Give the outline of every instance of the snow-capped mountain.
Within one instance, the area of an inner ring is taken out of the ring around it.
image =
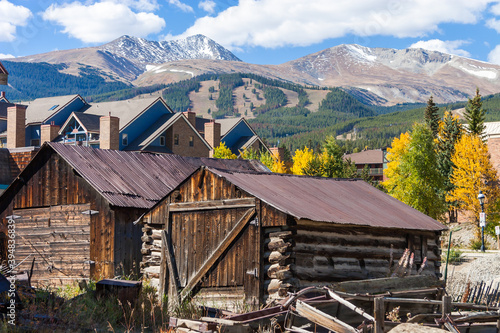
[[[205,59],[218,60],[241,61],[229,51],[209,38],[200,34],[192,36],[183,39],[158,42],[135,37],[127,36],[123,36],[111,42],[101,46],[97,49],[124,58],[141,65],[152,64],[160,64],[171,61],[191,59]]]
[[[140,86],[144,86],[159,83],[170,83],[207,73],[251,73],[275,79],[280,79],[301,84],[334,87],[341,87],[369,103],[384,105],[409,102],[426,102],[431,95],[437,103],[447,103],[465,99],[475,93],[476,87],[480,89],[482,96],[500,92],[500,66],[488,63],[435,51],[411,48],[407,49],[369,48],[353,44],[336,46],[278,65],[259,65],[242,62],[229,51],[210,39],[202,35],[195,35],[181,40],[158,42],[128,36],[124,36],[102,46],[52,52],[11,60],[16,61],[45,62],[57,64],[67,64],[62,72],[78,75],[83,67],[91,67],[108,80],[118,80]]]
[[[111,42],[100,46],[50,52],[36,55],[12,59],[12,61],[37,62],[45,62],[53,64],[65,63],[67,67],[63,72],[78,75],[82,66],[89,66],[97,69],[106,77],[111,80],[132,81],[136,79],[138,75],[146,71],[148,66],[161,64],[173,61],[195,59],[219,60],[242,62],[235,55],[206,36],[200,35],[194,35],[183,39],[159,42],[128,36],[123,36]]]

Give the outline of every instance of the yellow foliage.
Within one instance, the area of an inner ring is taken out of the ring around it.
[[[214,158],[227,159],[237,159],[237,156],[231,152],[231,151],[222,141],[219,146],[214,148]]]
[[[382,184],[386,189],[390,190],[394,188],[400,181],[399,165],[402,158],[408,151],[409,146],[411,137],[409,133],[401,133],[399,138],[394,138],[393,142],[391,147],[387,149],[387,158],[389,162],[383,172],[387,179],[386,181],[382,182]]]
[[[274,173],[287,173],[287,169],[284,162],[280,160],[279,156],[278,158],[275,158],[271,168],[271,171]]]
[[[451,159],[454,164],[453,172],[450,179],[455,187],[446,197],[447,202],[455,203],[458,209],[471,211],[477,219],[481,210],[479,202],[477,198],[480,189],[486,197],[487,202],[491,203],[495,202],[499,194],[495,184],[498,180],[496,171],[491,164],[487,146],[479,136],[467,134],[462,136],[455,146],[455,152]]]
[[[297,149],[293,158],[293,163],[291,171],[292,171],[292,174],[299,175],[304,175],[303,168],[314,158],[314,154],[312,149],[306,147],[302,150]]]

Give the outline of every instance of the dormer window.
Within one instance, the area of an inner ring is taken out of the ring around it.
[[[122,135],[122,145],[124,146],[128,146],[128,134],[124,133]]]

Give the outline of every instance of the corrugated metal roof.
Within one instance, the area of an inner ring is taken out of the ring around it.
[[[253,195],[281,211],[300,219],[351,225],[359,225],[375,227],[437,231],[447,229],[444,225],[368,184],[364,180],[339,179],[264,173],[234,172],[215,169],[209,170],[226,179],[243,190]]]
[[[191,174],[201,166],[206,166],[221,169],[227,169],[235,171],[255,171],[266,172],[266,167],[255,161],[185,157],[176,155],[129,152],[91,148],[79,146],[72,146],[54,143],[47,144],[65,160],[87,181],[113,205],[123,207],[149,208],[174,189]]]

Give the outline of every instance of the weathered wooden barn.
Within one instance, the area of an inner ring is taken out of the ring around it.
[[[427,263],[421,274],[439,276],[440,258],[439,236],[445,228],[442,224],[382,192],[361,180],[335,179],[251,172],[233,172],[201,167],[141,218],[144,230],[142,271],[159,285],[160,294],[168,294],[170,300],[194,295],[217,304],[217,300],[224,300],[226,304],[244,299],[255,308],[273,299],[286,295],[287,291],[312,285],[324,285],[339,281],[379,278],[390,276],[390,263],[399,260],[408,247],[414,255],[413,275],[426,258]]]
[[[17,270],[29,270],[32,259],[36,257],[33,282],[58,284],[83,278],[109,277],[139,273],[139,264],[141,260],[141,226],[132,224],[202,165],[235,170],[267,170],[260,162],[248,161],[185,157],[175,155],[127,152],[65,145],[54,143],[45,143],[31,161],[0,197],[0,215],[4,228],[10,219],[15,220],[15,259],[20,265]],[[7,237],[5,229],[2,238],[1,256],[5,261],[7,252]]]

